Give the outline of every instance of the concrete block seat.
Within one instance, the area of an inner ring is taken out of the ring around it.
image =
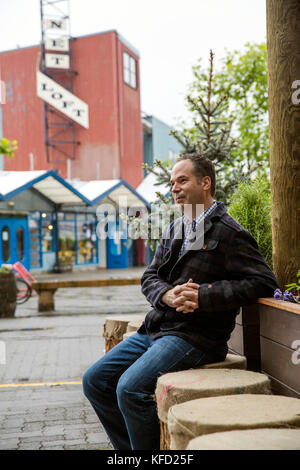
[[[271,393],[269,378],[264,374],[250,371],[233,369],[202,369],[191,369],[175,372],[165,374],[158,378],[155,393],[158,416],[160,421],[161,437],[161,450],[170,449],[170,438],[168,430],[168,414],[169,410],[172,406],[200,398],[224,395],[238,394],[267,394]]]
[[[196,368],[207,369],[217,369],[221,368],[230,369],[241,369],[245,370],[247,367],[247,361],[245,356],[234,354],[228,353],[224,361],[219,362],[215,363],[206,364]]]
[[[277,395],[243,394],[202,398],[175,405],[170,408],[168,414],[168,429],[170,436],[170,449],[175,450],[185,450],[191,440],[199,436],[228,431],[265,428],[291,428],[300,429],[300,399]]]
[[[142,323],[144,319],[144,315],[133,314],[131,315],[125,315],[119,316],[115,315],[110,317],[105,318],[103,329],[103,336],[105,339],[105,351],[107,352],[123,340],[123,335],[126,333],[128,324],[132,321]]]
[[[193,439],[189,442],[186,449],[189,450],[300,450],[300,429],[290,429],[280,428],[278,429],[266,428],[261,429],[239,430],[207,434]]]

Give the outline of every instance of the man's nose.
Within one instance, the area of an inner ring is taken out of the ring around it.
[[[175,182],[172,188],[172,192],[178,192],[180,190],[180,186],[176,183]]]

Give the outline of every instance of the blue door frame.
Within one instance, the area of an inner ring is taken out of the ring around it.
[[[0,264],[13,264],[19,260],[24,265],[27,270],[30,270],[30,245],[29,241],[28,218],[26,217],[20,218],[6,217],[0,218]]]
[[[122,268],[128,268],[128,260],[127,239],[119,237],[119,230],[122,230],[120,226],[118,221],[115,223],[110,223],[108,226],[107,249],[107,269]],[[124,230],[123,232],[123,237],[125,237]]]

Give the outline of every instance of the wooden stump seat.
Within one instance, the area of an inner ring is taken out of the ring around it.
[[[189,442],[186,449],[189,450],[300,450],[300,429],[288,429],[280,428],[278,429],[266,428],[261,429],[239,430],[233,431],[221,432],[204,435],[193,439]]]
[[[157,411],[160,422],[161,438],[161,449],[164,450],[170,449],[170,439],[168,431],[168,413],[170,408],[174,405],[205,397],[236,394],[247,394],[251,393],[256,394],[266,394],[271,393],[270,388],[270,381],[266,375],[250,371],[230,369],[202,369],[191,369],[164,374],[158,378],[155,393],[155,397],[157,405]]]
[[[198,399],[172,406],[169,410],[168,415],[168,429],[170,436],[170,450],[185,450],[189,442],[196,437],[213,433],[236,430],[264,428],[300,428],[300,399],[275,395],[251,394],[218,396]]]
[[[105,352],[107,352],[123,340],[123,336],[126,332],[128,323],[132,321],[139,321],[141,324],[145,316],[142,315],[135,314],[131,315],[124,315],[120,316],[114,315],[110,317],[105,318],[103,329],[103,336],[105,339]]]
[[[144,316],[142,320],[138,319],[130,321],[127,326],[127,333],[132,332],[136,332],[140,327],[144,319]]]
[[[143,322],[143,320],[133,320],[128,323],[126,332],[123,336],[123,340],[129,337],[133,334],[139,329]]]
[[[123,341],[124,340],[129,337],[133,335],[136,331],[132,331],[124,333],[123,337]]]

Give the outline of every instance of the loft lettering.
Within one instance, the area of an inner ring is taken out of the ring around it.
[[[80,99],[57,83],[46,75],[39,71],[37,71],[37,95],[58,110],[87,129],[89,126],[88,105]]]

